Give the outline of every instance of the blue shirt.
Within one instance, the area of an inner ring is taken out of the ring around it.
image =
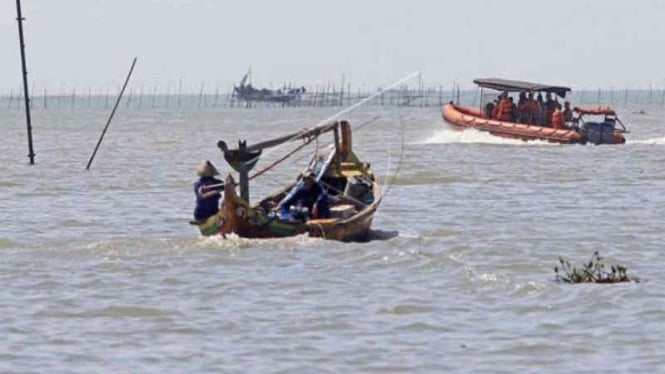
[[[204,220],[216,214],[219,209],[220,194],[215,194],[206,198],[205,199],[202,195],[213,190],[218,191],[222,191],[224,187],[222,181],[210,176],[202,177],[194,183],[194,190],[196,197],[196,206],[194,212],[194,218],[199,221]],[[210,185],[219,185],[219,186],[208,188],[204,188]]]
[[[285,217],[289,215],[288,211],[291,205],[299,205],[303,207],[307,207],[311,215],[312,209],[315,203],[319,209],[319,217],[329,217],[330,213],[327,193],[323,189],[319,183],[315,183],[308,189],[303,185],[296,186],[296,191],[286,196],[284,200],[280,204],[279,212],[280,211],[280,216]]]

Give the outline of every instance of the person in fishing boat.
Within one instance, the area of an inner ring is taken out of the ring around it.
[[[317,181],[313,172],[307,172],[302,178],[302,186],[289,197],[282,201],[278,207],[279,216],[283,218],[297,219],[299,215],[306,214],[309,219],[330,218],[330,210],[327,192],[323,188]]]
[[[206,160],[199,165],[197,169],[197,174],[199,178],[194,184],[194,190],[196,197],[196,206],[194,212],[194,216],[195,220],[201,222],[214,215],[219,211],[219,203],[224,187],[224,182],[214,177],[220,174],[211,162]]]

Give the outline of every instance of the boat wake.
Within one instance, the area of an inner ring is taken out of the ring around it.
[[[550,143],[538,140],[526,142],[518,139],[513,139],[498,137],[486,132],[479,131],[474,129],[467,129],[462,131],[458,131],[449,129],[442,129],[423,141],[417,142],[415,144],[453,144],[457,143],[466,144],[489,144],[512,145],[549,145]]]
[[[305,234],[281,238],[259,239],[244,238],[240,237],[235,234],[231,234],[225,239],[220,236],[206,237],[200,238],[199,245],[206,247],[259,248],[264,247],[268,249],[291,249],[303,246],[304,247],[329,246],[330,244],[322,238],[314,237]],[[392,230],[370,229],[366,239],[359,241],[364,243],[375,241],[387,241],[401,236],[400,231]]]
[[[199,237],[197,245],[203,248],[238,249],[252,249],[263,248],[272,250],[291,249],[302,247],[314,247],[323,245],[321,238],[314,238],[304,234],[281,238],[270,238],[266,239],[248,238],[241,237],[234,233],[231,233],[225,238],[220,235],[216,235],[207,237]]]
[[[665,137],[661,137],[659,138],[653,138],[641,140],[627,140],[626,144],[636,144],[657,145],[665,145]]]

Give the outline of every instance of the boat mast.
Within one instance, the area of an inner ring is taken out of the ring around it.
[[[250,167],[244,162],[240,163],[239,177],[241,197],[244,200],[249,204],[250,203],[249,186],[249,175],[248,175]],[[241,153],[247,153],[248,151],[246,144],[246,141],[239,141],[239,145],[238,150]]]
[[[26,62],[25,53],[25,48],[22,23],[24,19],[22,16],[20,0],[17,0],[17,17],[19,34],[21,58],[22,64],[24,96],[28,138],[29,152],[30,164],[34,165],[34,154],[32,138],[32,131],[30,111],[30,103],[28,87]]]

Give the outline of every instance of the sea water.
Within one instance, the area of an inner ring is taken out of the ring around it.
[[[259,372],[435,372],[660,372],[665,366],[665,292],[663,247],[665,219],[665,131],[662,105],[617,107],[630,132],[624,146],[558,145],[502,139],[474,131],[455,132],[444,127],[438,108],[396,108],[364,107],[349,116],[353,125],[365,127],[353,133],[354,152],[371,164],[386,194],[373,221],[372,242],[342,243],[302,237],[274,240],[204,238],[188,223],[193,212],[195,168],[203,160],[211,160],[223,174],[230,171],[216,145],[219,139],[234,147],[240,139],[250,144],[313,126],[336,112],[334,108],[285,108],[160,110],[120,108],[111,124],[89,171],[84,170],[109,114],[107,110],[40,109],[33,112],[36,165],[29,166],[24,114],[19,110],[0,109],[0,372]],[[597,250],[608,264],[623,264],[641,283],[571,285],[554,281],[559,256],[577,265],[587,262]],[[331,142],[323,139],[251,183],[252,201],[292,182],[310,158],[327,150]],[[301,143],[266,150],[254,172],[264,168]]]

